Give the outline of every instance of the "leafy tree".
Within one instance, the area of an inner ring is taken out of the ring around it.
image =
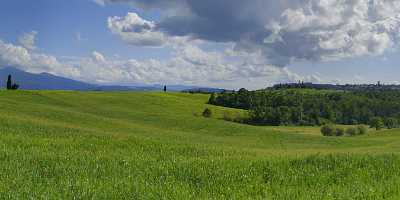
[[[384,127],[384,123],[381,117],[374,117],[370,120],[370,124],[369,124],[371,128],[375,128],[376,130],[380,130]]]
[[[202,112],[203,117],[208,118],[212,117],[212,113],[211,109],[207,108],[203,111],[203,114]]]
[[[216,97],[215,93],[212,93],[210,96],[209,101],[208,99],[208,104],[210,104],[215,105],[216,103]]]
[[[396,118],[388,117],[390,118],[385,118],[384,121],[385,126],[389,129],[396,128],[399,126],[398,121]]]
[[[249,91],[244,88],[242,88],[237,92],[236,97],[236,104],[238,108],[240,108],[244,109],[249,107]]]

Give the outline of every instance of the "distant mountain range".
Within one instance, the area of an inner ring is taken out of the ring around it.
[[[90,91],[158,91],[163,89],[164,85],[142,85],[132,86],[110,85],[100,85],[87,83],[80,81],[75,80],[53,75],[48,73],[43,73],[37,74],[26,72],[16,68],[12,67],[5,67],[0,69],[0,87],[5,89],[7,77],[10,73],[14,82],[20,85],[20,89],[25,90],[67,90]],[[168,85],[167,88],[168,91],[196,91],[201,89],[201,91],[205,91],[209,90],[211,92],[219,91],[223,91],[222,89],[212,88],[204,88],[195,86],[175,85]]]

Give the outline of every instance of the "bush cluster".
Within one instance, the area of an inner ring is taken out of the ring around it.
[[[321,127],[321,132],[323,136],[344,136],[345,134],[349,136],[363,135],[367,133],[368,131],[367,127],[363,125],[359,125],[355,127],[350,127],[346,129],[332,125],[333,124],[328,124]]]

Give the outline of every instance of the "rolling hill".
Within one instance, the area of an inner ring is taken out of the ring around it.
[[[182,199],[397,199],[400,194],[400,155],[400,131],[396,129],[374,132],[364,136],[332,138],[320,136],[319,127],[261,127],[232,123],[220,120],[225,112],[244,112],[240,110],[205,105],[209,95],[193,94],[143,92],[4,91],[0,91],[0,196],[10,199]],[[213,118],[201,118],[201,112],[207,107],[212,108]]]
[[[65,90],[88,91],[159,91],[163,90],[164,85],[144,85],[146,84],[138,85],[125,86],[117,85],[103,85],[91,84],[84,82],[58,76],[48,73],[42,73],[38,74],[26,72],[16,68],[12,67],[4,67],[0,69],[0,88],[5,88],[8,75],[12,75],[13,79],[16,83],[20,85],[20,89],[27,90]],[[224,89],[210,88],[205,88],[196,86],[174,85],[168,85],[168,91],[187,91],[192,90],[196,91],[200,89],[206,92],[220,92]]]

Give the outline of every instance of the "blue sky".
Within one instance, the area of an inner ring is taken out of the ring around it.
[[[363,0],[332,6],[335,1],[305,0],[283,0],[275,3],[258,0],[243,1],[233,0],[202,1],[178,0],[165,1],[159,0],[146,1],[142,0],[37,0],[33,1],[19,0],[2,0],[0,4],[0,66],[14,66],[30,72],[47,72],[93,83],[110,84],[179,84],[234,88],[246,87],[252,89],[261,88],[274,83],[301,80],[325,83],[364,83],[380,81],[397,84],[400,60],[398,54],[398,47],[400,24],[399,19],[400,3],[393,1],[382,1],[376,0],[371,3]]]
[[[167,52],[153,50],[127,45],[116,38],[111,34],[107,27],[107,18],[110,16],[123,16],[129,11],[136,11],[134,8],[122,5],[115,5],[106,7],[102,7],[90,0],[70,0],[66,1],[60,0],[37,0],[33,1],[19,0],[6,0],[0,2],[0,22],[4,27],[0,33],[0,37],[6,41],[15,42],[20,35],[33,30],[38,31],[37,40],[37,45],[45,52],[58,56],[86,56],[90,54],[95,50],[103,52],[108,55],[112,55],[117,54],[126,57],[151,58],[154,56],[166,56]],[[76,40],[79,33],[81,36],[81,41]],[[148,14],[148,17],[156,17],[156,15]]]

